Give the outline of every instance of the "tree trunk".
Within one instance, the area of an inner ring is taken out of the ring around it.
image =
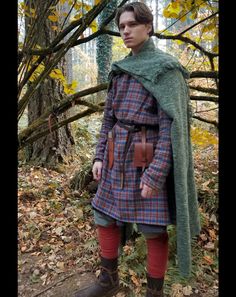
[[[26,150],[26,161],[38,165],[54,168],[59,163],[65,163],[72,159],[73,153],[73,148],[74,140],[71,131],[70,125],[66,125],[53,132],[47,136],[41,138],[31,145],[28,146]],[[28,124],[30,124],[44,113],[46,109],[61,100],[63,91],[62,86],[58,80],[54,80],[49,77],[38,88],[32,97],[28,105]],[[47,19],[42,22],[37,33],[38,35],[38,39],[36,43],[43,48],[48,46],[55,36],[55,32],[51,29],[52,23]],[[28,3],[30,2],[31,7],[37,7],[37,11],[43,10],[48,0],[30,0]],[[53,116],[50,117],[49,124],[56,120],[60,121],[66,118],[66,113],[57,117]],[[61,69],[64,74],[65,72],[65,59],[63,59],[57,67]],[[26,35],[29,29],[27,25],[30,21],[26,19]]]

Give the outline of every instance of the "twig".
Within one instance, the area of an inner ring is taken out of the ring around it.
[[[39,292],[32,296],[33,297],[35,297],[40,296],[40,295],[54,287],[59,283],[63,282],[67,279],[75,275],[76,274],[80,274],[86,272],[90,272],[87,270],[81,270],[77,271],[66,276],[60,280],[57,281],[51,285]]]

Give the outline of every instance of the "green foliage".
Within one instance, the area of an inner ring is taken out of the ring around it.
[[[88,161],[86,162],[80,166],[80,169],[75,173],[73,178],[71,181],[71,188],[72,188],[79,191],[83,190],[87,184],[92,180],[91,175],[92,165],[91,161]]]
[[[144,288],[142,288],[142,284],[146,282],[146,244],[145,239],[142,235],[136,239],[134,243],[129,243],[123,247],[123,252],[120,257],[120,262],[119,271],[121,280],[121,284],[125,287],[130,289],[131,293],[133,290],[134,292],[127,296],[139,296],[140,291],[144,293]]]

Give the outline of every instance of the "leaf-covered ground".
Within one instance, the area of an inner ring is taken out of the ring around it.
[[[96,231],[93,220],[90,204],[92,197],[87,191],[81,192],[70,189],[70,182],[74,172],[75,166],[67,167],[66,174],[39,167],[24,166],[19,167],[18,180],[18,190],[19,194],[18,205],[18,297],[24,297],[49,296],[72,297],[75,290],[93,281],[95,277],[99,272],[99,253],[96,238]],[[195,279],[188,283],[180,282],[175,277],[175,272],[174,268],[168,272],[167,277],[168,296],[174,297],[189,296],[196,296],[209,297],[218,296],[218,287],[216,257],[216,247],[218,235],[218,226],[215,216],[202,212],[202,218],[204,222],[204,227],[196,243],[196,255]],[[139,259],[136,259],[135,249],[141,250],[143,240],[139,237],[134,245],[133,241],[124,247],[120,268],[122,290],[115,296],[119,297],[144,296],[145,279]],[[204,187],[209,187],[209,183],[205,183]]]

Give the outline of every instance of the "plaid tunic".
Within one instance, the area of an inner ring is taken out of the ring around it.
[[[172,120],[159,108],[157,101],[138,81],[129,75],[123,73],[113,77],[112,86],[108,93],[104,112],[104,116],[99,139],[96,149],[95,158],[102,160],[103,162],[102,176],[95,196],[92,201],[92,206],[96,209],[120,221],[125,222],[158,225],[167,225],[171,223],[167,199],[167,193],[165,181],[170,169],[172,162],[171,137],[170,134]],[[135,168],[133,165],[134,142],[141,142],[141,132],[134,132],[131,144],[127,152],[125,160],[125,174],[124,187],[120,188],[120,166],[123,162],[124,158],[124,149],[127,138],[128,131],[116,124],[117,120],[125,120],[137,124],[159,125],[159,131],[156,129],[148,129],[146,135],[147,142],[152,142],[154,145],[154,157],[152,162],[143,174],[141,168]],[[114,162],[112,169],[108,170],[108,156],[107,133],[113,128],[115,137]],[[141,197],[140,181],[157,190],[153,196],[149,198]]]

